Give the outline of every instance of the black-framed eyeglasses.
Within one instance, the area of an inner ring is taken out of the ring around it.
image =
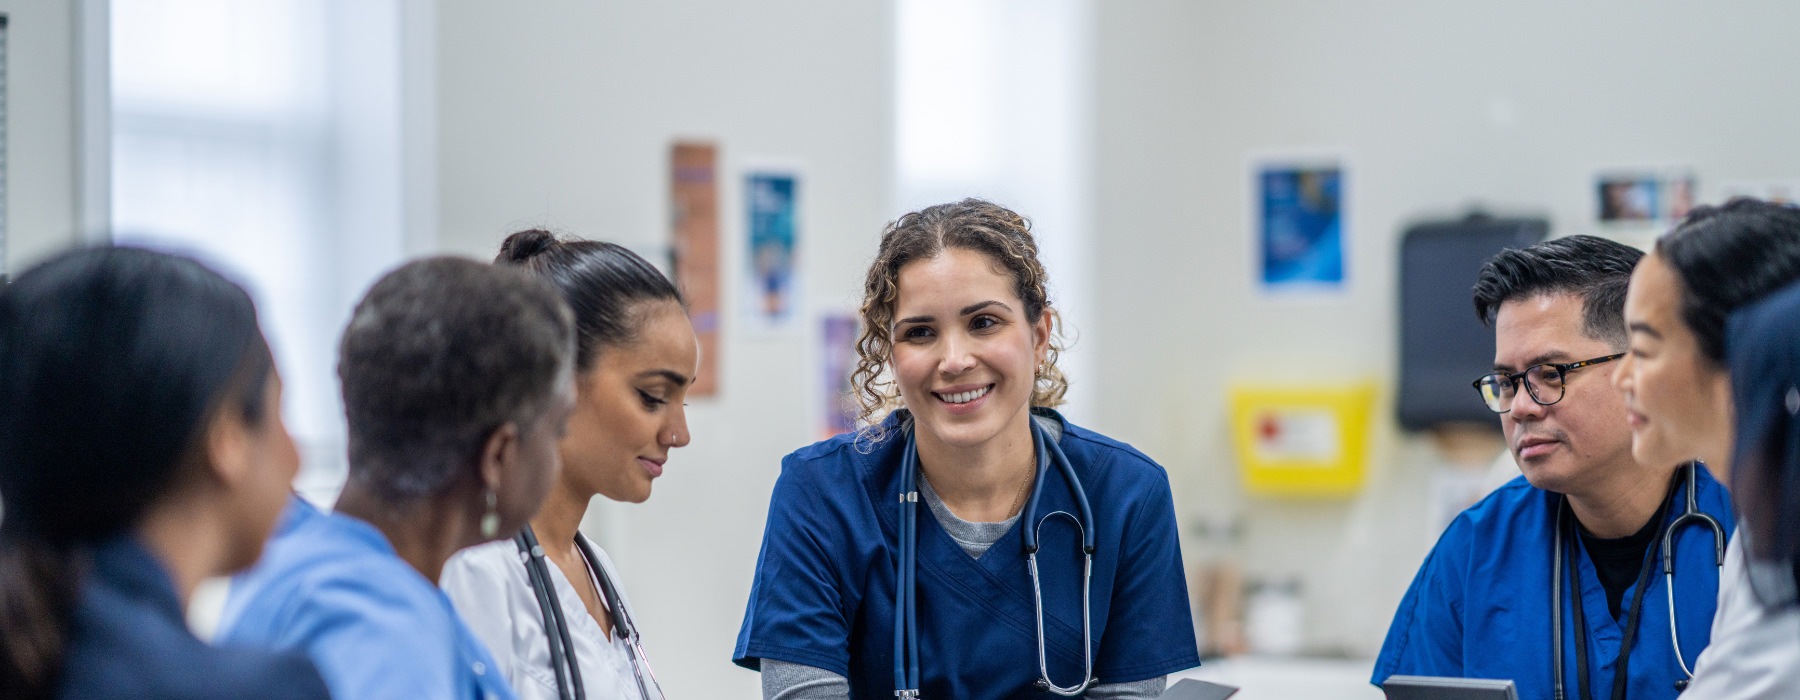
[[[1508,413],[1519,384],[1523,382],[1529,395],[1536,404],[1547,406],[1558,403],[1564,396],[1567,374],[1577,369],[1608,362],[1623,357],[1623,352],[1570,363],[1545,363],[1531,366],[1518,373],[1496,373],[1483,376],[1475,380],[1472,385],[1481,395],[1488,408],[1496,413]]]

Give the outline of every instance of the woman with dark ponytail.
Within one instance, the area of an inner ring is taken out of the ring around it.
[[[299,458],[279,415],[280,382],[247,293],[191,259],[118,247],[65,253],[26,272],[0,294],[0,529],[0,697],[18,700],[45,698],[326,698],[324,682],[306,658],[257,650],[209,647],[189,633],[184,616],[186,602],[201,579],[231,573],[255,563],[287,497]]]
[[[593,496],[634,503],[646,500],[672,449],[689,444],[683,399],[697,372],[697,343],[679,291],[661,272],[631,251],[612,243],[558,238],[545,230],[527,230],[506,238],[495,264],[521,267],[554,285],[574,312],[578,339],[576,351],[576,407],[558,447],[563,468],[541,510],[517,538],[466,549],[447,565],[442,583],[464,619],[493,652],[502,672],[523,700],[594,697],[660,700],[662,695],[638,642],[630,608],[610,558],[578,529]]]
[[[1629,353],[1620,360],[1613,381],[1625,396],[1632,427],[1632,452],[1640,463],[1676,464],[1697,458],[1728,484],[1739,522],[1721,559],[1717,558],[1717,603],[1710,630],[1681,629],[1706,644],[1696,659],[1690,684],[1680,693],[1684,700],[1791,700],[1800,686],[1800,613],[1793,596],[1793,577],[1772,579],[1776,585],[1757,586],[1776,561],[1793,561],[1787,553],[1766,547],[1774,542],[1792,546],[1794,533],[1776,535],[1780,500],[1800,493],[1797,489],[1784,496],[1782,474],[1796,464],[1790,430],[1800,406],[1800,392],[1788,393],[1796,383],[1794,293],[1780,291],[1800,281],[1800,208],[1740,197],[1719,206],[1700,206],[1655,244],[1633,273],[1623,313],[1630,330]]]

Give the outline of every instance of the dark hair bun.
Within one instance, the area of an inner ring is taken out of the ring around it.
[[[500,252],[495,262],[519,264],[525,262],[559,244],[556,235],[543,229],[529,229],[514,233],[507,237],[502,244]]]

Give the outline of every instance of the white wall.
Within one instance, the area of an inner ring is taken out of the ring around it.
[[[1057,363],[1072,380],[1063,412],[1070,420],[1085,424],[1093,403],[1088,382],[1093,358],[1081,337],[1091,313],[1092,203],[1093,0],[903,0],[897,4],[895,68],[897,98],[895,132],[897,209],[908,211],[968,197],[987,198],[1028,216],[1049,280],[1050,298],[1060,315],[1066,341]]]
[[[5,270],[16,274],[32,263],[77,242],[76,61],[78,49],[74,0],[54,2],[35,0],[0,0],[0,12],[8,15],[6,77],[6,177],[7,185]]]
[[[722,290],[737,290],[744,262],[741,163],[758,158],[782,158],[805,167],[800,191],[802,267],[814,307],[854,308],[860,276],[890,215],[892,11],[888,3],[803,0],[751,3],[708,2],[600,3],[568,1],[517,4],[444,3],[438,7],[439,219],[444,249],[488,258],[509,230],[539,225],[626,244],[660,265],[668,259],[668,148],[678,138],[711,138],[721,147]],[[613,516],[589,519],[620,564],[647,634],[646,647],[671,698],[755,697],[758,677],[728,662],[747,596],[770,492],[781,455],[815,439],[812,323],[788,337],[740,333],[730,295],[722,307],[724,345],[718,398],[690,400],[691,446],[675,452],[649,503],[641,506],[601,506]]]
[[[1800,92],[1795,91],[1800,52],[1790,29],[1800,23],[1800,4],[1776,1],[1732,4],[1532,1],[1497,5],[1401,0],[1374,3],[1274,2],[1222,3],[1146,0],[1097,4],[1097,311],[1086,340],[1098,357],[1096,428],[1136,444],[1171,469],[1184,524],[1206,515],[1237,514],[1246,517],[1245,566],[1252,575],[1299,575],[1306,585],[1309,647],[1373,654],[1400,595],[1430,543],[1424,505],[1434,451],[1422,439],[1400,435],[1391,418],[1396,354],[1395,283],[1398,234],[1410,217],[1479,203],[1547,212],[1555,234],[1592,233],[1592,176],[1601,167],[1671,164],[1693,166],[1705,195],[1721,180],[1800,175]],[[1224,391],[1230,380],[1327,381],[1343,377],[1376,377],[1383,388],[1369,486],[1349,501],[1300,503],[1254,500],[1242,495],[1227,437]],[[1340,147],[1351,155],[1347,298],[1316,303],[1265,300],[1254,292],[1248,233],[1246,154],[1258,149]],[[1189,562],[1213,554],[1188,538]]]

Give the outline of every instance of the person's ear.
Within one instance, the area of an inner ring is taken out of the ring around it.
[[[235,488],[250,478],[256,457],[250,428],[239,414],[227,407],[218,408],[208,423],[205,434],[206,476],[227,488]]]
[[[483,490],[496,492],[500,490],[503,474],[512,467],[517,458],[520,434],[517,425],[509,421],[494,429],[489,435],[483,446],[477,475]]]
[[[1039,319],[1033,324],[1034,342],[1034,352],[1038,366],[1044,364],[1048,359],[1052,326],[1055,318],[1055,310],[1046,307],[1040,315]]]

